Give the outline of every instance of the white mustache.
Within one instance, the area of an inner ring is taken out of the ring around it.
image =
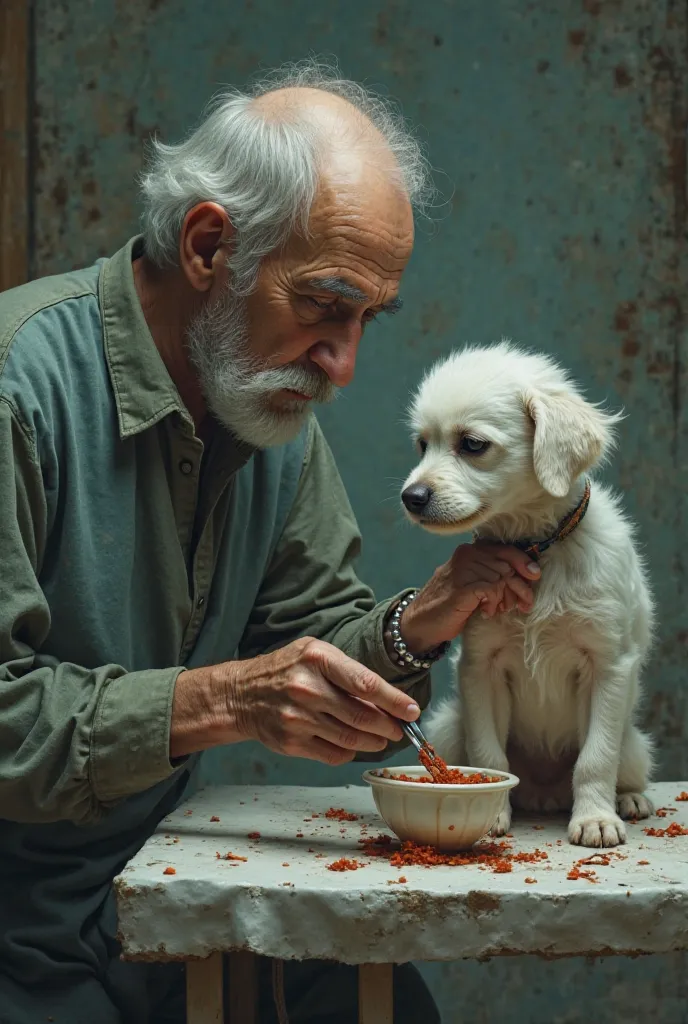
[[[242,389],[249,393],[260,394],[282,390],[291,390],[306,396],[316,403],[329,403],[335,398],[338,390],[323,371],[314,371],[298,365],[286,365],[286,366],[253,372],[242,381]]]

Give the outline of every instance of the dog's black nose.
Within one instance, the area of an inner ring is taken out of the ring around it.
[[[433,492],[427,485],[421,484],[417,484],[408,487],[403,491],[401,497],[404,504],[408,511],[414,513],[419,514],[426,508],[430,501]]]

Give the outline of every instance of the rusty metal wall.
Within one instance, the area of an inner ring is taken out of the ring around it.
[[[685,0],[337,0],[318,5],[308,0],[228,0],[224,4],[176,0],[36,0],[33,273],[44,274],[86,263],[113,250],[137,228],[135,179],[150,131],[175,140],[194,122],[207,98],[224,83],[240,83],[258,68],[313,52],[337,54],[344,73],[379,86],[398,98],[424,136],[446,192],[454,188],[452,205],[440,208],[436,229],[421,234],[404,283],[405,313],[367,335],[356,380],[342,401],[321,415],[364,531],[363,573],[381,594],[424,579],[449,552],[449,545],[403,526],[394,495],[413,459],[401,420],[409,392],[428,363],[457,344],[508,337],[559,356],[596,398],[627,409],[619,447],[607,476],[622,488],[644,545],[660,613],[656,653],[647,675],[646,721],[657,739],[662,777],[688,777],[685,665],[688,634],[685,540],[687,483],[686,328],[686,123],[688,107],[688,6]],[[598,1021],[658,1019],[663,1024],[688,1020],[684,957],[676,956],[637,962],[543,964],[529,959],[482,965],[449,965],[430,969],[448,1023],[492,1021],[578,1024],[594,1013]],[[333,772],[256,750],[217,752],[207,761],[207,777],[254,781],[333,782]],[[357,769],[337,775],[354,781]]]

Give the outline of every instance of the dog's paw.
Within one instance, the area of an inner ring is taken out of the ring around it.
[[[626,840],[625,826],[619,817],[609,812],[580,818],[575,817],[571,819],[568,829],[568,837],[571,844],[594,848],[607,848],[624,844]]]
[[[496,838],[503,836],[509,832],[511,824],[511,811],[509,807],[500,813],[495,823],[491,829],[489,835]]]
[[[644,819],[650,817],[654,812],[654,808],[651,802],[645,795],[638,793],[624,793],[617,796],[617,811],[620,817],[626,820],[630,819],[635,820]]]

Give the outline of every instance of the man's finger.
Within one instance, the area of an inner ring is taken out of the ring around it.
[[[363,699],[395,717],[407,721],[413,721],[420,716],[420,707],[406,695],[376,674],[330,645],[318,644],[314,652],[318,664],[323,675],[332,683],[353,696]]]
[[[385,736],[356,730],[327,714],[320,714],[313,733],[331,744],[346,750],[361,751],[381,751],[387,746],[388,740]]]
[[[515,547],[505,545],[499,549],[499,559],[508,563],[515,572],[525,579],[531,581],[539,579],[541,575],[541,570],[539,565],[535,562],[531,556]]]
[[[390,716],[368,701],[364,701],[342,692],[340,688],[330,687],[330,693],[321,702],[321,710],[342,725],[347,726],[362,733],[382,737],[386,740],[393,741],[402,740],[403,734],[396,718]]]
[[[529,610],[532,606],[534,598],[531,586],[518,576],[514,576],[505,581],[506,587],[513,592],[517,599],[519,606],[526,605]]]
[[[479,610],[482,616],[486,618],[492,618],[495,614],[498,605],[502,597],[504,588],[503,583],[493,587],[487,588],[480,592],[481,599]]]
[[[481,573],[488,568],[491,572],[498,574],[496,578],[503,578],[513,575],[514,571],[509,562],[500,558],[496,557],[494,558],[487,558],[479,563],[481,567]],[[491,579],[491,577],[485,576],[484,579]]]
[[[320,738],[314,736],[304,744],[303,751],[300,756],[325,763],[334,766],[346,764],[354,759],[355,751],[351,750],[347,750]]]
[[[477,563],[473,568],[476,576],[482,581],[489,583],[494,583],[500,580],[503,575],[507,575],[510,570],[510,566],[506,563],[502,563],[505,567],[506,572],[500,572],[497,562],[490,562],[486,561]]]

